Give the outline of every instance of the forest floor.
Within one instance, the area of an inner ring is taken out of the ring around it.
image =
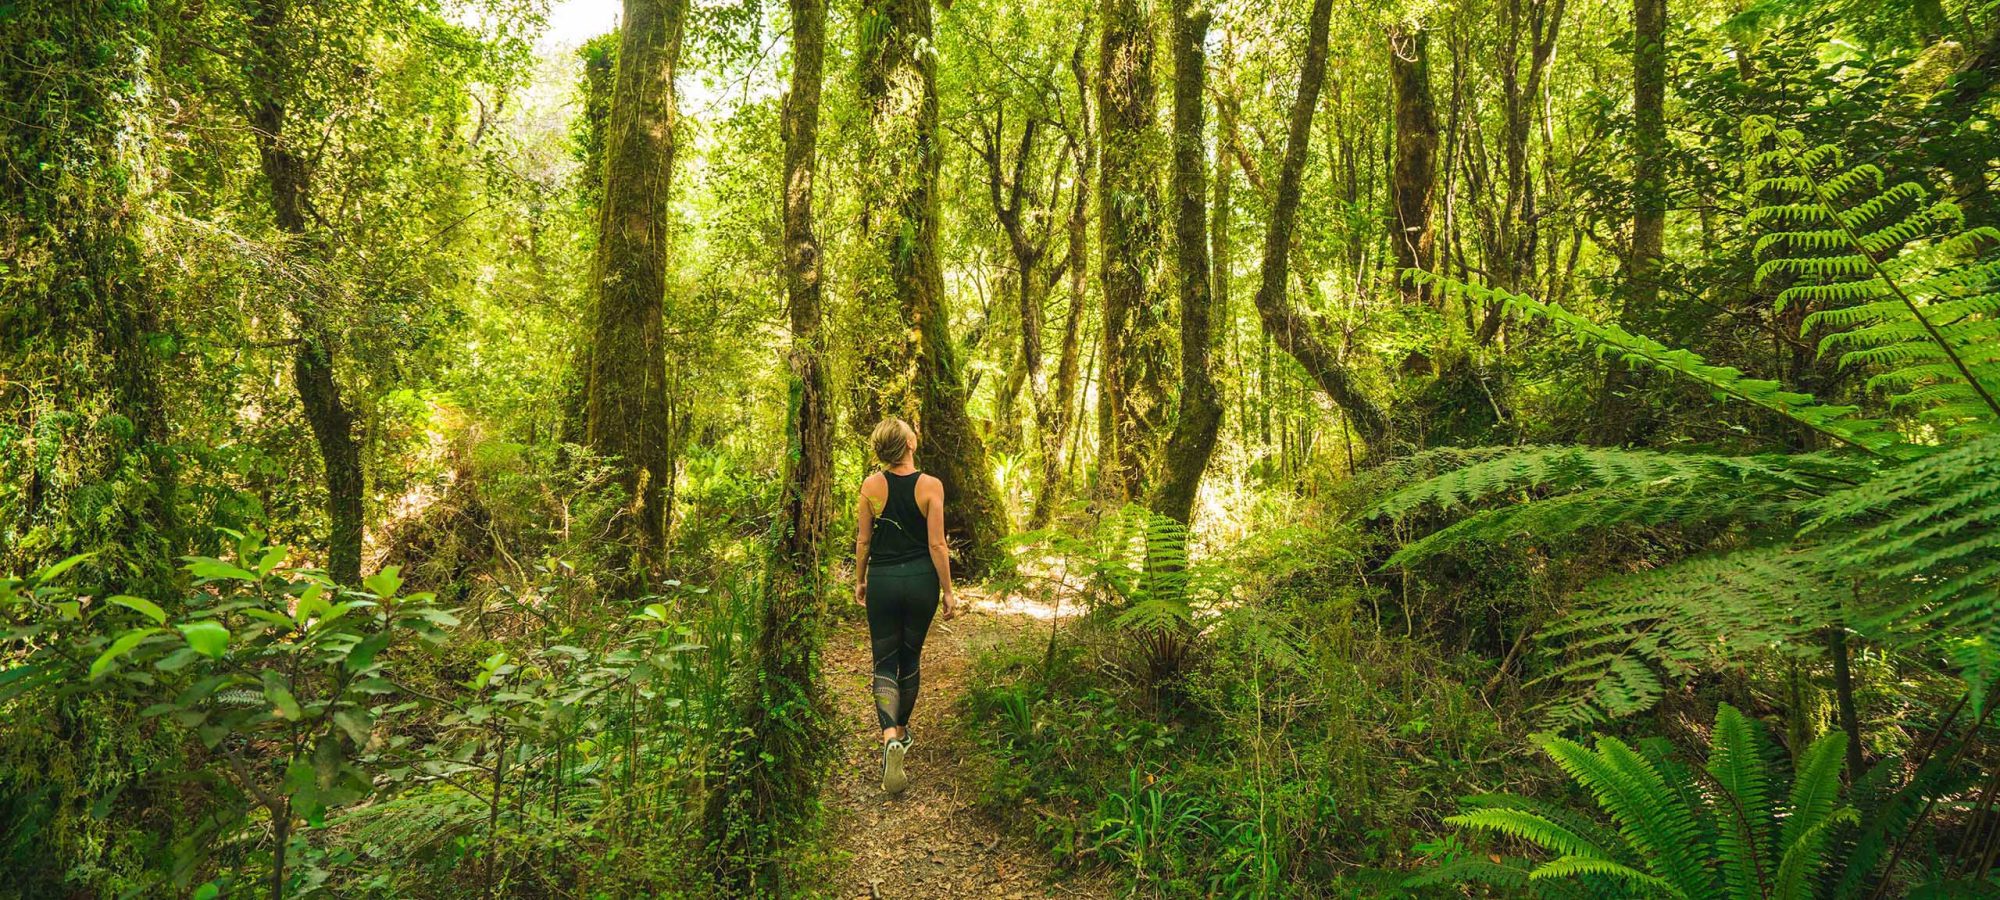
[[[888,797],[880,788],[880,737],[869,687],[872,667],[865,621],[846,620],[829,635],[823,665],[827,686],[834,692],[841,751],[829,784],[830,838],[838,853],[835,888],[841,898],[1033,898],[1108,898],[1114,894],[1100,879],[1085,874],[1058,881],[1052,865],[1031,839],[974,807],[977,789],[965,764],[971,754],[958,722],[971,660],[983,648],[1047,635],[1056,610],[1018,597],[994,598],[961,587],[964,606],[956,620],[935,620],[923,651],[921,692],[910,730],[916,742],[905,761],[912,783],[900,797]]]

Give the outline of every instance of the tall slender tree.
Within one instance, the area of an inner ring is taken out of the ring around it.
[[[1308,21],[1307,42],[1298,86],[1289,115],[1287,139],[1264,241],[1260,280],[1254,301],[1266,333],[1277,346],[1295,358],[1336,405],[1365,442],[1368,455],[1377,460],[1392,449],[1390,421],[1378,404],[1356,383],[1353,374],[1323,338],[1317,323],[1292,305],[1287,296],[1290,247],[1297,214],[1313,117],[1325,76],[1331,0],[1315,0]]]
[[[1494,285],[1512,291],[1530,290],[1536,277],[1535,259],[1541,232],[1540,200],[1531,163],[1532,126],[1541,111],[1541,99],[1563,24],[1567,0],[1503,0],[1499,4],[1499,39],[1496,56],[1502,103],[1500,147],[1502,165],[1499,208],[1486,210],[1482,226],[1487,268]],[[1500,303],[1490,303],[1474,334],[1481,344],[1493,341],[1502,328],[1504,309]]]
[[[1042,359],[1044,351],[1044,300],[1060,281],[1070,262],[1066,256],[1049,257],[1055,236],[1059,193],[1070,155],[1058,152],[1045,191],[1039,189],[1035,162],[1046,122],[1032,115],[1024,124],[1010,164],[1002,148],[1005,127],[1004,104],[998,110],[978,152],[986,163],[989,201],[1008,241],[1014,271],[1006,282],[1013,290],[1021,340],[995,404],[995,441],[1003,451],[1018,445],[1019,427],[1015,401],[1024,386],[1028,391],[1039,431],[1051,425],[1047,378]]]
[[[1165,395],[1171,366],[1164,314],[1154,295],[1160,267],[1161,233],[1154,68],[1155,43],[1151,24],[1139,0],[1102,0],[1096,92],[1099,123],[1099,210],[1102,301],[1100,421],[1100,494],[1118,502],[1144,496],[1155,439],[1167,414]]]
[[[586,438],[594,451],[618,461],[619,481],[631,500],[623,526],[634,574],[660,562],[667,533],[666,483],[673,477],[663,320],[669,249],[668,218],[676,144],[675,82],[688,0],[626,0],[604,151],[605,186],[601,198],[594,278],[598,298],[592,323],[590,376],[586,392]],[[628,578],[627,589],[636,589],[637,580]]]
[[[1390,69],[1395,109],[1395,141],[1389,217],[1390,242],[1398,275],[1405,269],[1431,269],[1435,255],[1435,234],[1432,219],[1438,131],[1429,77],[1428,32],[1420,25],[1399,22],[1388,30]],[[1398,278],[1405,301],[1429,304],[1433,294],[1428,284],[1418,284]]]
[[[1175,207],[1175,249],[1181,337],[1181,383],[1176,422],[1163,451],[1163,476],[1151,501],[1153,511],[1188,525],[1197,491],[1214,449],[1223,413],[1220,396],[1210,372],[1212,290],[1207,228],[1207,184],[1205,128],[1206,43],[1211,17],[1205,0],[1174,0],[1172,29],[1174,69],[1172,145],[1172,188]]]
[[[275,225],[292,242],[292,250],[312,260],[321,254],[320,237],[312,230],[312,170],[297,143],[299,136],[291,128],[290,104],[307,71],[325,61],[301,57],[300,47],[314,47],[317,42],[303,40],[292,22],[290,0],[265,0],[256,4],[247,24],[251,50],[244,74],[251,128],[254,133]],[[327,509],[330,531],[327,555],[328,574],[343,584],[358,584],[364,523],[364,474],[353,412],[345,400],[336,374],[339,350],[337,329],[318,315],[321,297],[298,297],[291,304],[296,329],[292,371],[294,383],[319,451],[327,489]]]
[[[787,894],[786,850],[811,812],[826,746],[824,698],[816,669],[820,641],[826,537],[831,520],[832,423],[822,321],[822,263],[812,217],[824,54],[825,14],[823,0],[791,0],[792,73],[781,115],[783,154],[781,222],[787,297],[792,334],[789,361],[792,372],[787,467],[751,666],[744,674],[736,705],[747,741],[732,750],[719,786],[709,798],[705,827],[720,869],[739,893]]]
[[[863,231],[871,259],[861,289],[863,302],[878,309],[894,303],[908,337],[899,354],[907,363],[902,375],[873,386],[885,410],[901,413],[914,422],[920,434],[919,457],[925,469],[942,481],[949,510],[948,533],[963,555],[966,573],[975,574],[1000,563],[1007,524],[984,445],[966,409],[966,395],[938,255],[938,183],[941,153],[930,0],[864,0],[859,93],[868,115],[864,154],[867,177]],[[879,368],[865,377],[883,377]]]
[[[1632,240],[1624,265],[1623,306],[1621,316],[1632,329],[1658,305],[1666,212],[1665,179],[1666,135],[1664,113],[1666,77],[1665,39],[1667,0],[1633,0],[1631,14],[1633,27]],[[1595,441],[1606,444],[1623,444],[1633,436],[1634,411],[1626,396],[1638,376],[1626,364],[1609,359],[1599,397]]]
[[[1076,172],[1067,223],[1068,300],[1053,392],[1045,425],[1041,425],[1042,472],[1028,527],[1038,529],[1048,525],[1065,484],[1065,448],[1077,417],[1071,413],[1071,400],[1078,395],[1081,361],[1082,330],[1087,306],[1088,217],[1093,169],[1094,131],[1086,52],[1089,29],[1086,22],[1070,58],[1070,69],[1077,93],[1078,117],[1066,145]]]

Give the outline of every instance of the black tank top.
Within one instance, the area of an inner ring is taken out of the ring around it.
[[[887,499],[879,513],[873,518],[873,531],[868,563],[871,567],[891,565],[926,557],[929,551],[927,521],[915,498],[915,487],[921,476],[921,472],[911,472],[907,476],[884,471],[887,487]]]

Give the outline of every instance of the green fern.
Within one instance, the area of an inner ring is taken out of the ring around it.
[[[1859,406],[1826,404],[1811,395],[1786,389],[1779,381],[1751,377],[1735,367],[1715,365],[1689,350],[1670,348],[1648,337],[1633,334],[1614,324],[1600,324],[1557,305],[1489,286],[1472,284],[1427,273],[1417,273],[1412,277],[1421,283],[1434,284],[1447,295],[1466,297],[1480,304],[1503,303],[1509,310],[1542,318],[1595,345],[1600,355],[1613,355],[1628,364],[1646,367],[1698,382],[1719,395],[1759,407],[1798,423],[1834,441],[1875,455],[1894,458],[1908,453],[1905,439],[1882,420],[1858,415]]]
[[[1753,118],[1744,131],[1756,154],[1748,193],[1759,202],[1745,224],[1765,232],[1755,242],[1759,282],[1781,287],[1776,304],[1806,309],[1805,327],[1842,366],[1866,371],[1874,409],[1831,403],[1525,296],[1427,275],[1418,278],[1548,321],[1625,362],[1667,372],[1793,421],[1827,438],[1832,451],[1734,456],[1560,447],[1477,450],[1425,455],[1406,468],[1422,481],[1391,493],[1373,513],[1407,521],[1423,510],[1464,510],[1463,516],[1400,547],[1389,563],[1410,566],[1432,556],[1526,536],[1540,540],[1584,530],[1720,525],[1706,551],[1656,570],[1603,579],[1581,592],[1574,615],[1544,635],[1564,658],[1552,676],[1571,688],[1550,706],[1557,723],[1572,723],[1648,709],[1675,682],[1751,652],[1821,653],[1814,632],[1830,624],[1857,628],[1892,646],[1930,649],[1922,657],[1951,659],[1979,707],[2000,669],[2000,407],[2000,260],[1985,257],[2000,241],[1996,229],[1962,230],[1958,211],[1914,184],[1887,185],[1879,168],[1848,166],[1832,147],[1805,147],[1797,134]]]
[[[1616,738],[1598,737],[1593,749],[1554,735],[1538,735],[1535,742],[1595,800],[1600,814],[1614,825],[1615,833],[1586,815],[1515,797],[1472,797],[1469,810],[1446,820],[1450,823],[1530,844],[1554,856],[1547,862],[1452,866],[1412,878],[1411,885],[1471,881],[1528,886],[1551,880],[1576,882],[1590,895],[1687,898],[1809,898],[1831,862],[1827,850],[1837,827],[1859,821],[1855,811],[1842,803],[1839,764],[1846,738],[1836,731],[1818,739],[1802,754],[1783,805],[1772,803],[1772,749],[1759,724],[1726,705],[1719,707],[1706,768],[1713,789],[1693,790],[1685,769],[1665,757],[1651,758]]]
[[[1402,520],[1421,509],[1450,509],[1500,498],[1519,498],[1515,502],[1474,511],[1452,525],[1403,546],[1387,563],[1404,566],[1443,552],[1525,536],[1542,540],[1579,531],[1620,526],[1684,525],[1715,520],[1739,524],[1795,524],[1800,507],[1872,472],[1869,461],[1824,454],[1774,454],[1734,457],[1609,448],[1527,447],[1499,453],[1393,493],[1370,512]]]
[[[2000,260],[1981,260],[1982,253],[2000,243],[2000,229],[1963,230],[1963,214],[1949,201],[1934,201],[1922,186],[1907,182],[1885,187],[1884,172],[1869,163],[1845,169],[1840,152],[1830,147],[1805,148],[1797,131],[1776,128],[1769,119],[1751,118],[1743,127],[1746,144],[1772,146],[1752,159],[1751,196],[1772,198],[1748,214],[1746,225],[1772,228],[1756,241],[1754,253],[1762,258],[1776,251],[1803,255],[1770,256],[1761,262],[1755,279],[1760,286],[1780,276],[1792,282],[1777,297],[1778,308],[1806,303],[1805,330],[1831,329],[1820,345],[1820,353],[1839,352],[1842,365],[1872,368],[1868,388],[1884,390],[1891,408],[1913,407],[1926,422],[1943,429],[1993,433],[2000,421]]]

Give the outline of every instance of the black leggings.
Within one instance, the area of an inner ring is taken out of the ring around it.
[[[870,565],[866,590],[866,613],[874,662],[873,691],[881,729],[907,726],[920,687],[919,660],[927,632],[939,605],[940,585],[935,565],[928,557],[879,567]]]

